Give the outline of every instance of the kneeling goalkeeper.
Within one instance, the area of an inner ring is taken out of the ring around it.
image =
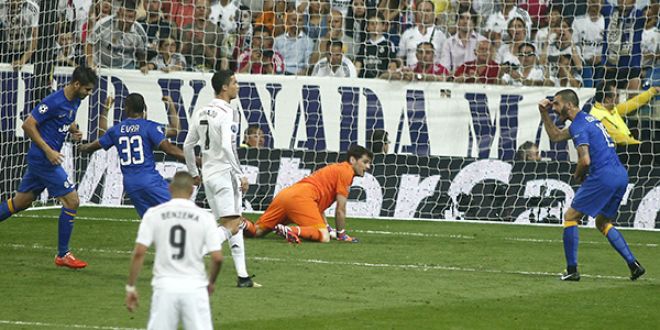
[[[345,233],[346,205],[350,187],[355,176],[361,177],[370,169],[373,156],[372,152],[361,146],[355,145],[348,150],[346,161],[325,166],[291,186],[284,189],[277,194],[263,215],[254,224],[246,219],[244,231],[248,236],[260,237],[274,230],[278,234],[292,243],[299,244],[301,239],[323,242],[330,242],[330,233],[323,213],[336,200],[335,222],[338,240],[350,242],[358,241]],[[298,225],[293,227],[284,225],[290,223]]]

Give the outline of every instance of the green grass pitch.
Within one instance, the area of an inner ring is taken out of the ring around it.
[[[216,292],[211,300],[215,325],[224,329],[446,329],[499,328],[503,329],[614,328],[657,328],[660,323],[660,246],[660,232],[622,231],[632,250],[647,269],[647,275],[637,282],[628,281],[629,272],[624,262],[597,230],[581,228],[580,262],[582,282],[560,282],[557,275],[564,267],[561,228],[446,222],[397,221],[348,219],[349,233],[361,239],[359,244],[334,242],[323,244],[306,242],[294,247],[273,234],[260,240],[246,239],[249,271],[263,288],[238,289],[230,253],[225,245],[225,260]],[[74,254],[91,265],[80,271],[57,268],[52,264],[56,249],[58,209],[24,212],[0,224],[0,329],[135,329],[146,327],[149,309],[152,254],[148,256],[138,282],[141,304],[137,313],[129,314],[124,307],[124,286],[138,225],[136,213],[131,209],[81,208],[71,243]]]

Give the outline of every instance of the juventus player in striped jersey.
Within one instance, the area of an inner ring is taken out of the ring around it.
[[[198,144],[201,148],[202,162],[202,177],[208,202],[215,216],[219,221],[221,225],[219,229],[222,241],[228,240],[238,277],[238,287],[248,287],[259,286],[251,280],[246,268],[245,251],[241,217],[242,195],[248,188],[247,178],[243,175],[238,158],[237,147],[240,114],[230,106],[229,102],[238,96],[238,85],[234,72],[227,70],[220,70],[213,75],[211,83],[215,93],[215,98],[205,107],[196,111],[192,116],[190,123],[189,131],[184,144],[184,152],[188,169],[198,183],[200,175],[195,160],[194,147]]]

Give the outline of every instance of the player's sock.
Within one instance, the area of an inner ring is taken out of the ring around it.
[[[564,224],[563,241],[566,261],[567,263],[567,273],[573,273],[577,271],[578,247],[579,239],[578,230],[578,226],[576,221],[565,221]]]
[[[635,258],[629,248],[623,236],[612,224],[608,224],[602,233],[607,238],[610,243],[614,248],[626,261],[629,265],[635,262]]]
[[[231,231],[227,228],[221,225],[221,226],[218,227],[218,231],[220,235],[221,243],[221,245],[224,241],[229,240],[233,237],[232,236]]]
[[[297,232],[299,237],[308,240],[317,241],[321,241],[323,236],[319,230],[318,228],[312,227],[294,227],[296,226],[290,228],[296,232]]]
[[[13,202],[13,199],[9,199],[5,201],[3,201],[0,205],[0,222],[5,220],[11,216],[12,215],[21,211],[16,209]]]
[[[256,225],[252,222],[248,220],[246,220],[243,222],[244,226],[243,231],[248,234],[249,237],[255,237],[256,235]]]
[[[67,209],[69,208],[62,207],[61,212],[59,219],[58,226],[58,256],[63,257],[69,250],[69,241],[73,230],[75,218],[78,210]]]
[[[237,274],[240,277],[249,277],[246,266],[245,254],[244,239],[243,232],[239,230],[237,234],[233,235],[229,241],[232,256]]]

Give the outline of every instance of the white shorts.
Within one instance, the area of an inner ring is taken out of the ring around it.
[[[207,287],[182,292],[172,291],[168,291],[161,289],[155,289],[152,296],[151,309],[147,329],[162,330],[170,329],[174,330],[178,329],[179,322],[182,320],[184,329],[213,329],[209,298]]]
[[[216,174],[204,181],[204,186],[207,200],[215,217],[218,218],[241,216],[241,205],[242,198],[238,178],[229,171],[227,172]]]

